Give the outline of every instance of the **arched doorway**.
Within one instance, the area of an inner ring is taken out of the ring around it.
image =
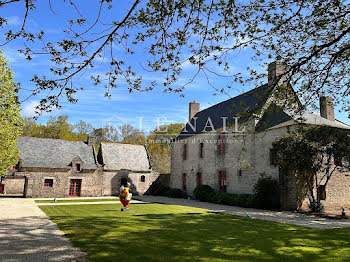
[[[127,183],[127,178],[123,177],[121,179],[121,186],[125,186]]]

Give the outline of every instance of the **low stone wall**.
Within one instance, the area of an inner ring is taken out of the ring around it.
[[[4,187],[4,192],[7,194],[15,194],[22,195],[24,194],[25,182],[25,178],[23,177],[8,177],[3,181]]]

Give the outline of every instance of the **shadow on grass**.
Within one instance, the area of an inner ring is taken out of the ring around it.
[[[43,208],[59,226],[71,239],[73,243],[88,253],[89,258],[93,261],[116,261],[126,257],[128,261],[221,261],[242,260],[246,261],[269,260],[289,261],[304,260],[310,261],[319,260],[345,261],[350,259],[350,229],[320,230],[275,223],[223,214],[215,214],[196,209],[185,207],[170,206],[166,207],[157,203],[133,207],[133,212],[109,212],[103,213],[100,206],[89,207],[89,211],[85,207],[77,206],[68,208],[63,206],[55,210],[56,206]]]

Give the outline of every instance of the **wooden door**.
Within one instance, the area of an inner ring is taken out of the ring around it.
[[[69,196],[72,197],[79,197],[81,192],[81,181],[83,180],[79,179],[71,179],[70,181]]]

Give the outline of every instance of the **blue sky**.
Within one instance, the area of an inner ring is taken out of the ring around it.
[[[62,104],[63,108],[41,116],[38,121],[42,123],[47,121],[48,117],[63,114],[69,115],[70,123],[76,123],[82,120],[92,124],[96,129],[110,123],[118,125],[127,122],[137,126],[142,117],[143,128],[147,131],[156,127],[158,121],[164,122],[166,118],[169,123],[178,122],[185,122],[188,117],[188,103],[195,100],[200,103],[202,109],[229,98],[227,95],[212,95],[216,92],[207,82],[206,78],[202,75],[198,76],[196,80],[184,90],[184,99],[177,94],[162,92],[162,87],[158,87],[153,91],[145,93],[134,92],[129,93],[125,84],[121,82],[118,88],[111,91],[112,99],[104,98],[104,88],[94,86],[89,78],[91,74],[105,71],[108,64],[108,59],[100,58],[100,61],[95,68],[88,71],[78,79],[74,81],[76,85],[84,87],[84,91],[78,92],[74,97],[80,100],[75,104],[71,104],[63,100]],[[62,32],[67,26],[67,18],[77,16],[67,5],[51,3],[56,15],[51,12],[48,5],[48,1],[38,1],[39,6],[31,14],[26,27],[33,31],[37,31],[42,28],[46,31],[47,41],[59,40]],[[23,40],[17,40],[3,47],[4,52],[15,75],[15,81],[20,82],[23,89],[33,89],[34,85],[29,81],[34,74],[49,74],[48,70],[50,65],[47,57],[35,57],[29,63],[17,50],[23,47]],[[242,50],[237,54],[231,54],[228,58],[230,62],[231,72],[246,72],[246,66],[256,66],[249,58],[251,51],[247,48]],[[6,9],[6,14],[9,24],[12,28],[20,28],[23,14],[23,2]],[[20,100],[25,100],[22,104],[22,116],[33,116],[35,107],[42,96],[27,98],[29,93],[22,89],[20,93]],[[90,25],[97,12],[96,1],[86,0],[81,7],[81,12],[88,20]],[[107,20],[124,13],[127,5],[128,1],[117,1],[117,6],[103,15]],[[227,78],[222,78],[215,76],[210,76],[210,81],[219,89],[232,81]],[[183,78],[179,79],[181,84],[195,73],[195,68],[187,63],[184,67]],[[161,75],[148,72],[139,67],[137,72],[147,80],[161,79]],[[246,86],[234,85],[230,93],[232,97],[250,89],[255,86]],[[142,45],[135,57],[135,64],[142,62],[149,56]],[[336,116],[339,120],[349,123],[347,115],[336,112]],[[3,43],[5,29],[1,29],[0,39]],[[261,71],[266,68],[256,68]],[[4,7],[0,11],[4,12]],[[144,58],[140,62],[139,58]]]

